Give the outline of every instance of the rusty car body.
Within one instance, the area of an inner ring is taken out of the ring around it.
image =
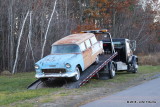
[[[80,79],[80,76],[81,72],[82,72],[92,64],[95,62],[98,63],[99,57],[99,55],[103,53],[103,49],[102,42],[97,40],[94,34],[92,33],[80,33],[78,34],[73,34],[65,37],[57,41],[52,45],[51,54],[45,57],[38,61],[35,65],[36,74],[35,77],[38,78],[42,79],[58,77],[63,77],[72,78],[73,81],[76,81]]]

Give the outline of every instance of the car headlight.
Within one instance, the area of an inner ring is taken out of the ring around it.
[[[37,65],[35,65],[35,69],[39,69],[39,66]]]
[[[68,63],[66,63],[66,67],[69,68],[72,66]]]

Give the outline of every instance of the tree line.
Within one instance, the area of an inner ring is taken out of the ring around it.
[[[160,46],[160,25],[158,21],[154,22],[155,17],[158,11],[153,10],[151,5],[149,2],[144,10],[142,6],[138,0],[5,0],[0,2],[0,64],[0,71],[8,70],[13,73],[20,72],[26,72],[34,70],[34,63],[43,57],[50,53],[50,50],[52,43],[59,39],[72,33],[77,33],[83,30],[100,29],[107,28],[112,34],[114,38],[120,37],[121,38],[126,38],[137,41],[137,52],[149,53],[158,51]]]

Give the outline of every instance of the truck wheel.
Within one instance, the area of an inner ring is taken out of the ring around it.
[[[110,66],[109,75],[111,79],[115,76],[116,72],[116,71],[115,67],[113,63],[111,63]]]
[[[133,65],[133,69],[132,73],[137,73],[138,71],[138,66],[137,61],[134,61]]]
[[[137,73],[138,71],[138,66],[137,61],[134,61],[134,62],[128,65],[128,72]]]
[[[99,55],[97,55],[95,63],[96,64],[100,63],[99,62]]]
[[[72,76],[72,81],[76,82],[77,81],[80,79],[80,71],[78,67],[77,68],[76,66],[75,71],[77,73],[73,78]]]

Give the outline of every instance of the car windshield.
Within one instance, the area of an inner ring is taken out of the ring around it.
[[[53,45],[52,48],[51,54],[57,54],[70,53],[80,53],[80,49],[78,45],[70,44],[68,45]]]

